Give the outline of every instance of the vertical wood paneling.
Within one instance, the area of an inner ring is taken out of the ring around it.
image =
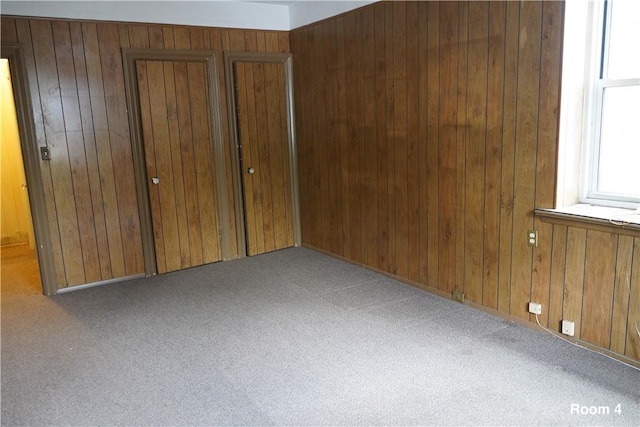
[[[301,221],[315,225],[304,228],[303,242],[444,292],[463,288],[467,300],[531,321],[526,304],[533,299],[544,304],[540,321],[557,331],[562,318],[575,320],[583,339],[623,353],[629,340],[625,303],[629,304],[631,289],[624,280],[631,280],[631,242],[622,235],[613,251],[618,258],[594,259],[598,242],[618,241],[617,236],[592,234],[581,228],[555,225],[534,218],[534,208],[553,206],[554,199],[562,36],[563,2],[430,2],[381,2],[324,22],[291,31],[296,83],[296,114],[300,124],[298,131],[300,170],[309,175]],[[338,241],[322,224],[334,224],[322,201],[327,189],[331,195],[329,206],[343,203],[342,228]],[[539,233],[539,247],[527,247],[526,232],[534,227]],[[369,185],[376,185],[377,215],[371,215]],[[375,126],[376,157],[370,151],[370,127]],[[604,313],[599,321],[584,315],[588,309]],[[342,171],[336,175],[329,163],[340,162]],[[596,288],[604,273],[611,284]],[[336,100],[323,92],[336,86]],[[377,163],[376,174],[369,167],[374,158]],[[369,27],[373,12],[374,36]],[[327,107],[331,99],[336,108]]]
[[[85,283],[85,277],[79,227],[71,173],[69,151],[62,105],[51,22],[38,20],[32,20],[30,24],[34,45],[35,66],[37,75],[37,81],[41,96],[40,103],[44,120],[44,130],[47,143],[50,147],[51,157],[50,163],[55,208],[59,215],[58,226],[67,283],[72,284],[80,284]]]
[[[439,111],[438,125],[439,129],[439,137],[438,141],[439,149],[438,165],[439,183],[438,199],[439,221],[439,278],[438,283],[439,289],[445,292],[450,292],[455,288],[456,268],[465,268],[455,264],[456,224],[455,220],[457,208],[456,188],[457,166],[456,154],[457,128],[457,83],[456,79],[458,55],[458,15],[459,2],[440,2],[440,50],[439,54],[440,70],[438,87]]]
[[[394,176],[395,178],[395,171],[394,126],[395,95],[394,90],[393,77],[395,72],[394,49],[394,39],[393,4],[390,2],[385,2],[385,35],[386,39],[385,50],[385,59],[387,66],[385,70],[385,88],[386,96],[385,100],[386,112],[385,118],[386,150],[385,161],[386,159],[386,173],[382,180],[386,181],[386,189],[387,194],[386,207],[386,219],[385,224],[381,231],[383,237],[387,237],[383,245],[387,248],[386,255],[383,259],[387,271],[394,273],[397,271],[396,256],[396,221],[395,214],[396,198]],[[385,184],[383,181],[381,185]]]
[[[323,214],[319,216],[316,225],[320,230],[329,230],[331,221],[329,209],[329,180],[326,178],[328,174],[328,157],[329,150],[327,146],[322,145],[317,148],[314,154],[317,168],[314,178],[314,187],[318,189],[321,200],[322,209]],[[319,129],[320,124],[325,122],[327,117],[327,107],[324,93],[320,92],[315,100],[318,114],[313,120],[314,125],[314,129]],[[316,78],[320,81],[325,82],[325,76],[329,61],[325,61],[324,55],[325,53],[321,46],[315,52],[316,69],[315,67]],[[323,31],[321,26],[315,26],[313,36],[320,43],[323,38]],[[323,246],[328,247],[330,240],[329,233],[322,233],[323,239]],[[356,111],[353,111],[354,116]]]
[[[633,255],[633,238],[629,236],[619,236],[616,254],[615,280],[614,285],[612,317],[611,326],[610,349],[615,352],[621,354],[625,353],[627,323],[630,293]]]
[[[469,134],[467,104],[469,96],[468,84],[469,36],[470,27],[469,16],[469,3],[460,3],[458,18],[458,46],[457,95],[457,108],[456,149],[456,201],[457,211],[455,221],[457,230],[465,230],[466,208],[466,184],[465,180],[467,171],[466,164],[466,152]],[[466,236],[464,232],[456,233],[455,265],[465,265],[465,268],[456,268],[455,286],[458,290],[463,291],[466,287],[471,288],[465,282],[466,268],[469,264],[465,263],[466,248],[465,243]],[[479,23],[482,21],[473,21]]]
[[[32,20],[2,16],[2,42],[20,42],[24,54],[31,94],[38,146],[49,146],[52,152],[52,161],[40,163],[50,227],[57,284],[59,288],[144,273],[138,208],[135,187],[121,54],[121,48],[190,49],[211,49],[218,53],[220,98],[226,158],[230,159],[226,113],[225,83],[222,56],[223,48],[229,49],[229,33],[236,34],[236,30],[195,28],[181,26],[95,23],[78,21]],[[275,52],[289,51],[289,34],[285,32],[261,32],[250,30],[242,33],[255,40],[256,49]],[[187,256],[185,245],[189,246],[193,257],[195,247],[202,245],[199,234],[193,232],[188,242],[181,234],[177,248],[181,260]],[[174,162],[169,165],[175,174],[181,174],[195,186],[195,172]],[[197,219],[192,211],[177,213],[177,218],[183,225]],[[176,92],[189,93],[188,79],[183,81],[175,77]],[[194,117],[178,116],[178,121],[209,121],[204,112]],[[175,135],[175,119],[170,113],[166,121],[170,134]],[[228,198],[232,203],[231,166],[228,160]],[[164,67],[165,82],[171,91],[171,69]],[[209,259],[217,259],[217,243],[209,249]],[[245,50],[245,42],[234,45],[235,50]],[[230,212],[232,233],[235,233],[234,214]],[[233,240],[233,254],[238,252]],[[172,146],[173,152],[177,153],[178,146]],[[175,200],[182,200],[177,191]],[[206,95],[200,91],[195,97]]]
[[[387,67],[386,56],[386,46],[387,42],[385,20],[385,7],[384,3],[379,3],[374,7],[375,15],[374,29],[375,57],[375,65],[376,115],[375,119],[376,129],[376,196],[377,204],[374,208],[379,226],[375,230],[378,258],[373,265],[385,271],[388,267],[388,214],[386,181],[387,169],[386,146],[386,112],[387,108],[386,87],[386,71]]]
[[[75,198],[82,257],[82,262],[85,272],[85,282],[95,282],[101,280],[101,275],[95,229],[91,194],[88,173],[84,139],[80,113],[79,97],[77,85],[78,77],[75,73],[74,58],[72,50],[69,23],[65,22],[53,22],[52,27],[56,52],[56,58],[58,74],[69,77],[59,80],[65,130],[67,137],[74,198]]]
[[[108,262],[109,278],[118,277],[124,273],[124,259],[122,255],[118,225],[114,168],[111,153],[111,143],[109,133],[109,125],[107,117],[103,77],[96,24],[81,24],[84,37],[85,52],[91,111],[87,112],[93,119],[94,133],[100,184],[101,197],[99,202],[104,212],[105,221],[104,225],[109,252]]]
[[[16,24],[15,20],[11,20],[7,19],[8,20],[2,20],[0,27],[0,37],[3,43],[17,43],[18,41],[17,31]]]
[[[563,313],[564,288],[565,278],[567,235],[568,231],[566,226],[557,225],[553,227],[552,246],[552,263],[550,284],[549,295],[548,316],[542,316],[548,323],[548,327],[554,330],[560,330]]]
[[[393,2],[393,10],[394,42],[393,46],[394,56],[394,73],[393,77],[394,95],[394,125],[392,137],[395,165],[394,181],[396,234],[395,251],[396,256],[395,273],[403,277],[408,277],[408,267],[407,263],[408,253],[408,174],[407,117],[407,16],[406,2]]]
[[[587,231],[583,229],[569,228],[567,235],[565,281],[564,287],[563,318],[575,321],[575,329],[576,337],[580,338],[582,312],[584,281],[584,269]]]
[[[324,98],[324,110],[329,127],[327,133],[329,144],[327,151],[328,158],[327,183],[327,188],[337,188],[337,183],[339,179],[337,175],[338,165],[337,161],[339,149],[339,138],[335,137],[337,132],[335,119],[336,111],[334,97],[336,96],[335,89],[335,81],[329,77],[333,71],[336,62],[333,39],[329,36],[332,32],[331,23],[332,22],[328,21],[322,25],[322,38],[323,42],[322,49],[325,62],[323,69],[323,79],[326,83]],[[328,205],[329,213],[328,217],[330,232],[328,236],[329,241],[328,246],[334,254],[338,252],[339,231],[342,227],[337,225],[340,214],[337,208],[338,192],[335,191],[328,194]]]
[[[533,210],[536,184],[535,167],[538,121],[538,113],[540,74],[540,38],[542,7],[541,2],[522,2],[520,12],[520,26],[516,115],[515,165],[516,172],[513,177],[514,185],[513,230],[513,244],[512,248],[514,260],[512,265],[511,312],[519,317],[528,318],[528,314],[525,310],[531,298],[531,289],[533,250],[524,244],[528,230],[533,229]]]
[[[500,227],[500,181],[503,127],[502,122],[502,113],[504,106],[505,49],[504,48],[506,9],[506,4],[502,2],[491,2],[489,7],[487,93],[486,136],[486,155],[484,196],[485,200],[484,213],[483,287],[482,304],[493,309],[498,309],[499,262]]]
[[[485,2],[470,2],[469,7],[469,14],[472,18],[469,23],[468,58],[469,64],[473,64],[473,69],[468,76],[468,95],[466,125],[468,138],[465,148],[465,175],[466,181],[465,190],[464,215],[465,255],[463,263],[465,267],[464,286],[465,297],[473,301],[481,302],[483,298],[483,282],[484,277],[483,264],[485,192],[487,101],[489,4]]]
[[[109,126],[109,135],[112,146],[111,156],[114,163],[119,169],[115,176],[115,183],[117,194],[118,222],[124,261],[124,272],[117,275],[131,275],[143,271],[144,265],[142,253],[137,200],[137,196],[134,190],[135,186],[135,180],[133,170],[133,161],[129,130],[121,53],[117,26],[112,24],[103,25],[99,24],[98,29],[107,114]]]
[[[426,285],[439,288],[439,234],[438,230],[439,218],[438,202],[439,198],[439,172],[438,168],[439,154],[439,129],[438,122],[439,106],[438,83],[440,71],[439,57],[440,53],[440,2],[428,2],[427,59],[427,138],[426,142],[427,162],[427,197],[428,201],[427,210],[427,220],[428,232],[427,241],[428,253],[427,278]]]
[[[554,204],[556,181],[556,150],[558,130],[560,74],[552,71],[560,68],[561,64],[562,35],[561,26],[557,25],[558,17],[563,15],[563,2],[543,2],[540,72],[538,136],[536,167],[535,207],[552,208]],[[552,243],[551,239],[542,239],[534,253],[534,265],[532,275],[532,283],[531,300],[539,302],[545,306],[549,305],[549,296]],[[538,230],[539,235],[550,235],[552,231],[552,225],[536,219],[534,228]],[[546,326],[548,311],[541,316],[541,322]]]
[[[362,178],[359,157],[359,134],[361,127],[358,122],[359,89],[360,65],[356,58],[358,50],[356,32],[356,15],[350,14],[344,18],[344,27],[345,49],[346,89],[345,93],[346,101],[347,118],[346,122],[348,135],[347,143],[348,163],[349,211],[351,220],[349,224],[350,236],[350,257],[358,262],[363,262],[362,234],[363,230],[360,205],[362,198],[360,182]],[[323,159],[325,145],[320,143],[315,154],[316,167],[323,167],[318,163]],[[326,193],[325,189],[319,184],[325,181],[321,176],[316,175],[316,180],[320,189],[319,194],[322,200]],[[322,129],[325,125],[319,120],[323,112],[319,110],[319,115],[314,118],[314,129]],[[321,216],[318,220],[321,228],[324,220]],[[314,37],[319,37],[321,33],[315,32]]]
[[[418,253],[419,265],[419,276],[416,281],[422,283],[428,283],[429,257],[428,237],[429,233],[428,213],[429,199],[428,177],[427,134],[428,130],[427,111],[427,96],[428,68],[426,59],[428,55],[428,33],[427,29],[428,19],[428,6],[427,2],[420,2],[418,21],[419,26],[418,37],[418,50],[417,54],[419,65],[418,76],[419,86],[418,93],[419,123],[417,139],[419,162],[418,176],[419,206],[419,226],[419,249]]]
[[[165,48],[164,41],[164,36],[162,28],[159,26],[148,26],[149,47],[152,49],[161,49]]]
[[[420,159],[419,124],[420,120],[419,111],[419,78],[407,78],[407,142],[408,218],[407,222],[408,244],[408,270],[407,277],[411,280],[418,282],[420,275],[420,261],[419,257],[420,245],[420,208],[419,204],[420,186]],[[407,76],[419,76],[419,3],[411,2],[406,4],[407,28],[407,67],[406,72]],[[374,230],[368,227],[368,233],[373,234]]]
[[[95,281],[108,279],[112,277],[110,257],[105,218],[105,213],[102,202],[101,180],[96,145],[96,134],[94,126],[94,119],[92,114],[91,95],[87,63],[85,54],[82,25],[78,23],[70,23],[71,40],[73,52],[73,58],[82,126],[83,148],[86,160],[90,190],[91,204],[90,214],[92,218],[98,255],[98,266],[101,274]],[[85,266],[89,271],[93,266]]]
[[[590,230],[587,235],[587,241],[584,270],[584,283],[582,307],[583,314],[582,319],[581,339],[595,344],[601,347],[608,347],[610,342],[610,329],[616,258],[617,236],[609,233]]]
[[[16,20],[16,28],[18,36],[18,40],[22,46],[27,70],[29,86],[31,90],[31,101],[33,110],[35,131],[38,146],[47,146],[47,141],[44,123],[43,110],[40,102],[41,98],[40,91],[32,89],[38,87],[36,67],[35,61],[34,42],[31,35],[30,21],[26,20]],[[66,284],[66,280],[65,265],[63,260],[58,218],[50,213],[49,220],[49,230],[52,243],[52,250],[55,266],[56,280],[58,284]],[[45,198],[45,203],[47,204],[48,212],[55,212],[55,203],[51,170],[50,163],[47,162],[42,165],[42,175]],[[9,20],[2,18],[2,27]]]
[[[628,318],[626,333],[627,336],[625,348],[625,355],[636,360],[640,360],[640,270],[640,237],[634,238],[633,253],[633,258],[631,270],[631,288],[629,294],[629,305],[627,318]]]
[[[506,14],[504,48],[505,56],[503,107],[502,112],[502,145],[500,195],[500,234],[499,253],[498,310],[507,313],[511,313],[511,283],[513,259],[513,240],[512,236],[513,230],[514,187],[513,178],[515,172],[515,132],[518,69],[520,10],[520,2],[506,2]]]
[[[370,265],[377,265],[379,252],[378,243],[378,181],[377,176],[378,158],[376,121],[377,117],[376,100],[377,93],[376,70],[376,61],[374,15],[375,8],[368,8],[364,11],[362,21],[364,40],[362,48],[363,92],[363,120],[364,126],[363,145],[365,172],[364,181],[365,187],[365,197],[364,210],[365,220],[364,224],[365,238],[364,244],[365,248],[365,264]],[[331,161],[335,162],[335,151],[329,154]],[[329,103],[327,110],[327,114],[334,109]],[[326,84],[331,85],[330,77]],[[331,189],[330,185],[330,194],[335,194]]]

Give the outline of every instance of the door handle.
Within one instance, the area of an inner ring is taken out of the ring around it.
[[[247,171],[250,174],[254,174],[255,170],[253,167],[249,167]]]
[[[158,185],[160,181],[158,177],[152,177],[152,179],[151,180],[154,185]]]

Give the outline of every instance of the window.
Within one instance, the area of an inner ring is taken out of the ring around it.
[[[640,46],[640,2],[635,0],[606,0],[594,3],[591,49],[591,68],[586,84],[585,98],[587,102],[586,111],[587,124],[580,201],[592,204],[635,208],[640,206]]]

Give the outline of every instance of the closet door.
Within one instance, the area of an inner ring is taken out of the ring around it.
[[[286,83],[286,78],[284,64],[280,62],[252,62],[234,61],[234,72],[238,138],[245,219],[247,255],[254,255],[284,248],[294,246],[294,216],[292,200],[292,193]]]
[[[211,121],[210,93],[207,78],[206,64],[202,62],[145,60],[137,60],[136,65],[142,134],[144,147],[157,271],[163,273],[221,260],[221,235],[216,198],[213,155],[214,149]]]

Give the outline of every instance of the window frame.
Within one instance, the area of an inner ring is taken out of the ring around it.
[[[640,86],[640,78],[628,78],[618,79],[604,78],[607,74],[610,32],[611,10],[610,0],[601,0],[594,3],[591,30],[591,48],[585,94],[585,111],[587,112],[586,139],[583,155],[583,164],[584,170],[582,174],[580,194],[579,198],[581,203],[606,206],[629,208],[640,208],[640,193],[638,197],[598,191],[597,185],[600,172],[599,167],[602,142],[601,137],[602,113],[604,97],[604,93],[607,88],[635,86]]]

